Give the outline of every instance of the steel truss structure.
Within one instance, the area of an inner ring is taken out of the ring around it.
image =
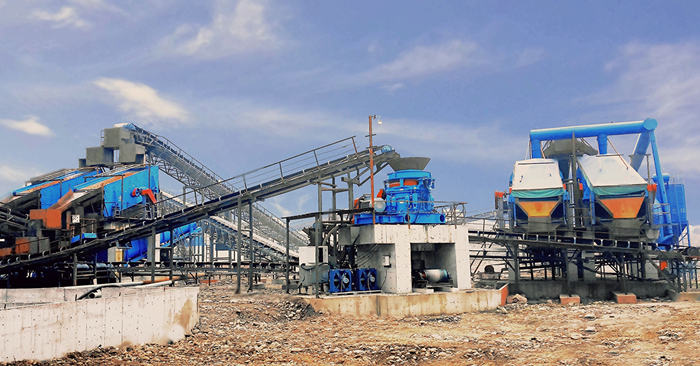
[[[614,280],[620,282],[620,289],[625,290],[628,281],[652,281],[648,275],[649,263],[659,275],[658,280],[666,281],[671,288],[678,292],[700,287],[700,281],[698,275],[700,271],[700,253],[697,248],[686,248],[679,250],[659,250],[647,243],[627,241],[583,239],[574,237],[547,235],[517,234],[498,230],[497,219],[485,213],[476,217],[462,217],[457,219],[471,226],[469,237],[471,246],[470,255],[472,277],[478,278],[479,272],[484,270],[484,266],[495,262],[504,264],[509,273],[508,281],[517,288],[522,280],[564,280],[567,285],[585,278],[585,272],[597,280]]]

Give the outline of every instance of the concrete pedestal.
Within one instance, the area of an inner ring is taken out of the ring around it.
[[[471,289],[471,279],[469,269],[468,234],[466,226],[442,225],[415,225],[370,225],[350,227],[340,232],[340,243],[354,243],[357,247],[357,255],[356,262],[360,268],[376,268],[378,272],[378,282],[383,292],[392,293],[412,293],[411,267],[411,259],[412,253],[421,253],[421,259],[425,264],[426,268],[447,270],[455,289]]]

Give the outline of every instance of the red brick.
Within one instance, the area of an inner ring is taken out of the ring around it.
[[[509,294],[508,284],[503,285],[500,290],[501,296],[501,301],[500,305],[503,306],[507,305],[506,304],[506,301]]]
[[[635,294],[631,293],[614,293],[615,299],[618,304],[635,304],[637,303],[637,299]]]
[[[579,304],[580,304],[580,297],[577,295],[565,295],[561,294],[559,298],[562,305]]]

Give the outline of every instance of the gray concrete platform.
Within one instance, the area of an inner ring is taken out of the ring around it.
[[[418,293],[402,294],[370,294],[339,296],[325,296],[318,298],[307,296],[300,296],[317,311],[329,314],[335,314],[352,317],[363,318],[370,316],[399,318],[413,316],[440,315],[493,310],[502,304],[502,291],[497,289],[475,289],[453,292]]]
[[[627,292],[634,293],[638,298],[661,297],[669,296],[669,285],[664,281],[627,281],[623,286],[620,282],[613,280],[577,281],[567,283],[561,280],[522,280],[519,284],[509,283],[511,293],[522,293],[529,299],[557,299],[562,294],[574,294],[578,295],[582,298],[600,300],[608,300],[613,299],[613,292]]]

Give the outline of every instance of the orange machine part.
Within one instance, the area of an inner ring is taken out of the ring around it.
[[[404,179],[404,186],[413,186],[418,185],[418,181],[414,179]]]
[[[30,251],[30,240],[33,238],[21,237],[20,238],[16,238],[15,245],[15,254],[28,254]]]
[[[659,269],[662,270],[666,269],[668,266],[668,262],[666,261],[661,261],[659,265]]]
[[[600,199],[600,203],[606,207],[610,212],[614,219],[618,219],[635,218],[637,215],[645,198],[643,195],[638,197],[611,198],[605,199]]]
[[[61,229],[61,222],[62,224],[61,215],[62,210],[48,208],[50,209],[34,209],[30,210],[30,220],[42,220],[43,226],[48,229]]]
[[[152,190],[150,188],[144,189],[134,188],[134,189],[131,194],[132,197],[136,197],[139,195],[146,197],[154,204],[156,203],[156,199],[154,194]]]
[[[64,195],[55,203],[50,207],[49,208],[49,209],[53,209],[58,211],[61,212],[65,211],[66,208],[68,208],[75,194],[74,191],[70,190]]]
[[[549,217],[552,213],[559,201],[519,201],[518,204],[525,212],[529,217]]]
[[[14,254],[12,252],[13,248],[0,248],[0,258]]]
[[[128,177],[137,173],[139,172],[137,171],[132,171],[130,172],[125,172],[123,175],[112,177],[103,181],[101,181],[83,188],[83,190],[91,190],[101,188],[109,184]]]
[[[498,191],[494,193],[495,197],[495,198],[499,199],[504,197],[505,193],[506,192],[498,192]]]

